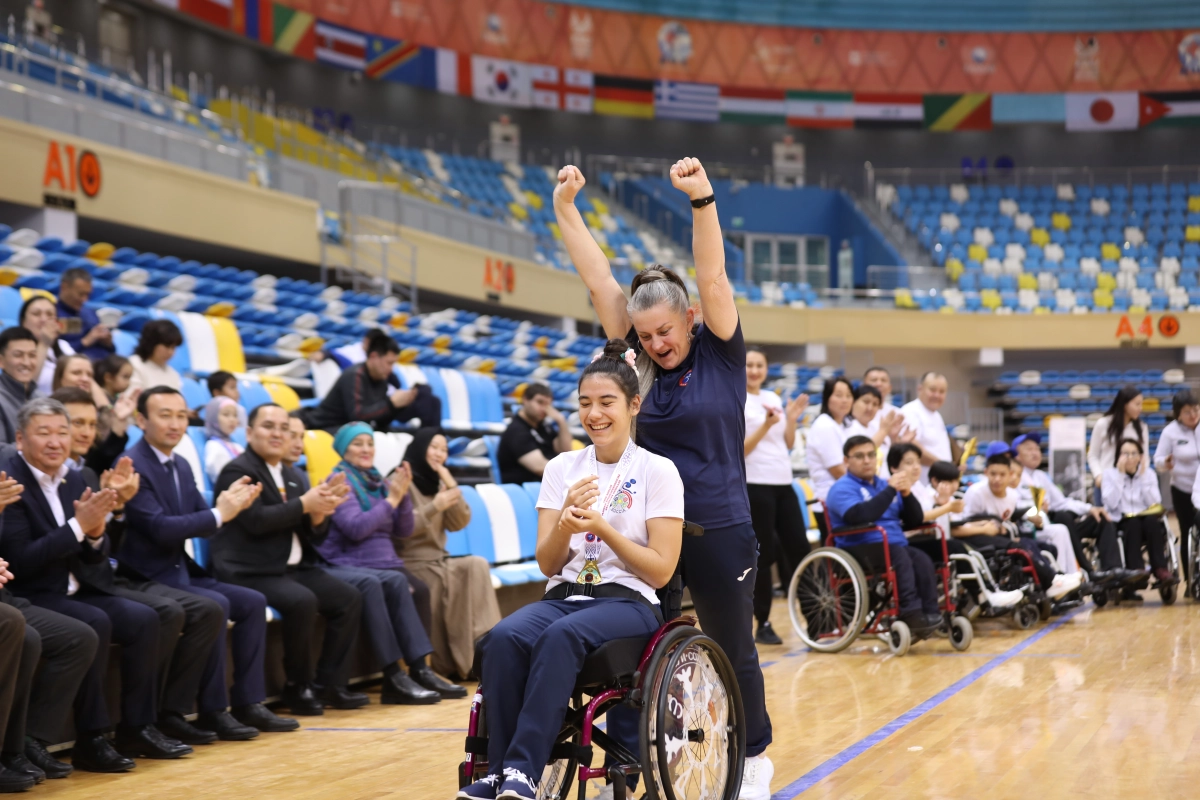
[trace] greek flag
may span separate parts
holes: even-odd
[[[720,90],[717,85],[698,83],[659,80],[655,82],[654,105],[655,118],[708,122],[715,122],[719,120],[720,112]]]

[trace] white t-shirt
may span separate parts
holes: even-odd
[[[642,546],[648,546],[647,520],[657,518],[684,519],[684,488],[677,469],[671,461],[636,446],[631,460],[625,465],[596,463],[596,473],[591,472],[593,445],[583,450],[561,453],[549,461],[543,474],[537,508],[560,510],[572,485],[589,474],[598,474],[601,497],[611,495],[605,517],[611,526],[628,539]],[[590,532],[572,535],[567,562],[558,575],[549,577],[546,590],[565,582],[585,582],[579,579],[586,571],[596,584],[616,583],[638,591],[652,603],[659,603],[654,588],[628,570],[611,549]],[[609,492],[614,471],[622,468],[617,488]],[[584,600],[589,598],[577,595],[572,600]]]
[[[911,492],[918,500],[923,510],[927,512],[936,507],[937,492],[930,485],[918,482],[912,486]],[[941,538],[950,539],[950,515],[944,514],[932,522],[938,527]]]
[[[748,484],[773,485],[789,485],[793,479],[790,456],[783,433],[788,422],[784,417],[771,426],[751,453],[745,459],[747,480]],[[758,430],[766,419],[767,409],[774,408],[782,416],[785,411],[781,400],[775,392],[761,389],[757,395],[748,393],[745,406],[746,429],[748,433]]]
[[[953,461],[949,435],[943,418],[939,411],[931,411],[918,399],[904,405],[901,409],[907,428],[916,432],[915,444],[921,447],[924,452],[933,454],[940,461]],[[928,482],[928,466],[922,465],[921,478],[922,482]]]
[[[830,472],[831,467],[844,465],[845,461],[843,446],[848,436],[849,430],[847,426],[838,424],[829,414],[822,413],[813,422],[807,436],[807,463],[814,496],[823,502],[836,479]]]
[[[997,497],[991,491],[986,480],[982,480],[969,487],[964,496],[964,506],[963,517],[969,519],[977,516],[986,515],[1006,520],[1011,518],[1017,506],[1017,499],[1016,492],[1008,488],[1003,498]]]

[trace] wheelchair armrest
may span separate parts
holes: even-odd
[[[881,527],[876,525],[871,526],[853,527],[844,527],[832,529],[826,541],[826,546],[832,547],[836,547],[835,538],[843,536],[855,535],[872,531],[879,531],[883,539],[882,544],[887,545],[887,531]]]
[[[694,536],[698,537],[704,535],[704,528],[696,523],[685,520],[683,522],[683,536]]]

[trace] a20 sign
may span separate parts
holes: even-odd
[[[1178,318],[1170,314],[1160,316],[1156,325],[1151,315],[1146,314],[1136,327],[1128,315],[1122,315],[1117,327],[1115,335],[1117,339],[1125,341],[1132,340],[1147,340],[1156,334],[1166,338],[1173,338],[1179,333],[1180,325]]]
[[[89,198],[94,198],[99,194],[102,184],[102,173],[99,159],[94,152],[87,150],[77,150],[74,145],[66,144],[60,146],[56,140],[50,140],[48,147],[43,178],[43,190],[53,190],[73,193],[80,192]]]

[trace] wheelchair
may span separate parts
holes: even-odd
[[[537,800],[567,800],[577,778],[579,800],[584,800],[588,780],[608,778],[613,786],[615,800],[626,800],[626,776],[637,775],[643,778],[647,800],[734,800],[739,793],[745,757],[746,724],[739,687],[730,662],[717,643],[697,630],[695,617],[682,615],[683,580],[678,568],[670,581],[658,594],[665,623],[651,636],[609,640],[587,656],[579,673],[564,721],[537,787]],[[466,741],[466,755],[458,770],[460,789],[488,774],[485,690],[481,682],[472,701]],[[633,753],[595,724],[604,713],[620,704],[639,710],[639,753]],[[479,674],[487,638],[485,634],[476,644],[474,673]],[[591,767],[596,746],[614,763],[607,767]],[[702,527],[684,522],[684,535],[703,535]]]
[[[913,642],[912,630],[899,617],[899,595],[885,530],[877,526],[831,529],[826,515],[826,529],[831,531],[823,546],[810,552],[795,570],[788,588],[788,606],[793,627],[805,644],[815,651],[833,653],[846,649],[861,635],[876,636],[885,641],[894,655],[905,656]],[[957,611],[958,579],[941,537],[942,559],[934,565],[941,589],[939,601],[943,616],[943,631],[956,651],[966,651],[974,638],[971,620]],[[868,573],[851,552],[835,545],[835,537],[864,533],[877,530],[882,536],[883,566]],[[918,529],[936,534],[936,527]]]
[[[1200,601],[1200,553],[1197,548],[1200,547],[1200,528],[1192,524],[1188,529],[1187,534],[1189,541],[1189,555],[1187,593],[1194,601]]]
[[[1179,539],[1170,526],[1164,513],[1158,519],[1165,532],[1166,554],[1168,567],[1173,575],[1173,582],[1160,582],[1152,574],[1142,581],[1134,584],[1134,588],[1157,590],[1164,606],[1173,605],[1177,600],[1182,572],[1179,554]],[[1121,601],[1121,588],[1114,587],[1104,591],[1096,591],[1093,596],[1093,602],[1100,608],[1110,602],[1117,606]],[[1127,567],[1125,552],[1125,537],[1122,528],[1118,525],[1117,530],[1118,546],[1122,567]],[[1192,578],[1188,586],[1189,593],[1196,599],[1196,553],[1192,551]],[[1191,545],[1195,546],[1197,539],[1195,526],[1188,530]],[[1142,548],[1144,554],[1149,543],[1144,543]]]

